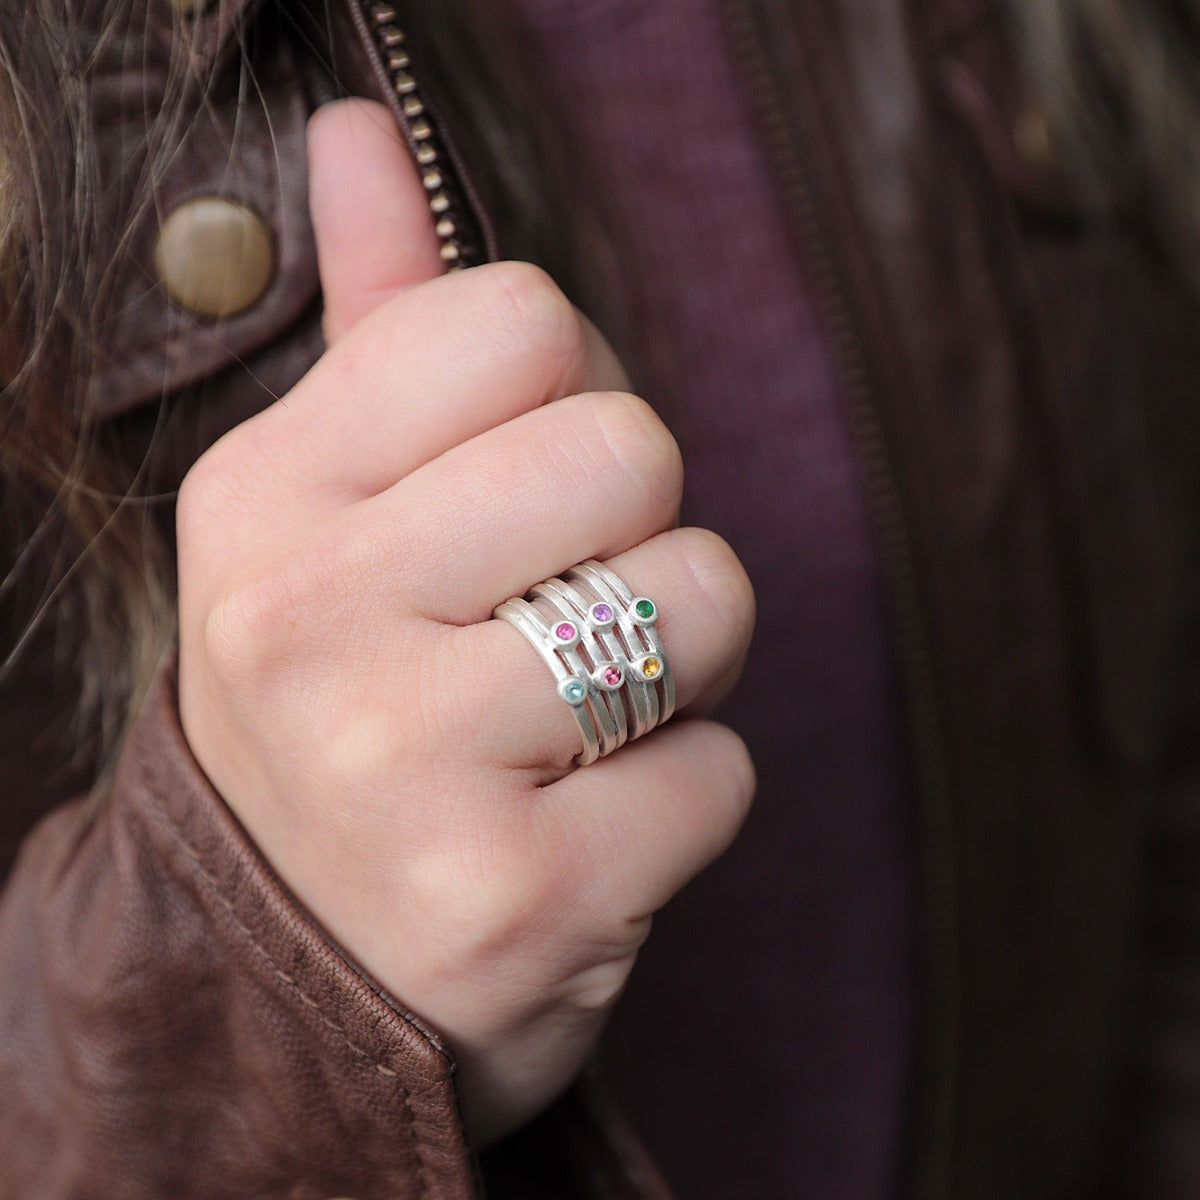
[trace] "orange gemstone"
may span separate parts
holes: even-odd
[[[657,678],[662,673],[662,663],[660,659],[656,657],[648,657],[642,663],[641,670],[643,677],[649,680]]]

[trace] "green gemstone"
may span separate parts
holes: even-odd
[[[636,615],[643,620],[649,620],[653,618],[656,612],[655,606],[649,599],[642,599],[636,604],[635,609]]]

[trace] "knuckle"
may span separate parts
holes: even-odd
[[[489,306],[498,318],[501,330],[519,342],[526,353],[532,351],[545,359],[552,368],[581,360],[585,352],[586,340],[584,325],[578,312],[549,275],[539,267],[521,261],[505,261],[481,269],[481,278],[492,291],[495,298]]]
[[[681,452],[674,437],[650,405],[640,397],[627,393],[594,393],[589,399],[597,429],[609,455],[619,466],[622,473],[661,506],[676,507],[681,499],[683,484],[683,465]]]
[[[239,682],[245,675],[253,673],[264,655],[266,642],[273,637],[273,624],[268,615],[267,591],[256,582],[237,584],[223,593],[211,607],[205,620],[203,642],[206,660],[215,674],[227,684]]]
[[[197,459],[185,476],[180,486],[176,503],[176,519],[177,539],[182,553],[204,542],[220,524],[227,508],[232,488],[222,446],[218,443]]]
[[[403,722],[372,695],[354,692],[353,700],[326,714],[322,724],[322,734],[314,748],[317,777],[330,784],[330,797],[352,798],[354,803],[334,807],[350,826],[356,824],[364,806],[363,797],[383,795],[388,784],[402,777],[399,769],[401,756],[397,741],[397,729],[403,729]]]
[[[650,934],[654,918],[650,914],[639,917],[616,919],[599,936],[587,939],[576,952],[577,957],[583,959],[584,965],[576,970],[568,986],[568,1001],[579,1009],[593,1011],[608,1009],[617,1001],[624,989],[640,951]]]
[[[428,658],[407,629],[397,629],[394,636],[379,640],[381,644],[357,651],[339,645],[327,662],[318,665],[323,638],[314,639],[314,652],[305,663],[293,663],[289,681],[308,681],[305,701],[290,706],[304,712],[306,720],[315,731],[311,756],[315,777],[327,784],[330,807],[351,827],[368,815],[386,821],[396,797],[403,797],[405,807],[414,814],[422,807],[417,795],[450,787],[445,747],[460,745],[469,735],[464,726],[457,742],[430,733],[443,727],[444,691],[437,672],[425,669]]]
[[[514,320],[521,323],[538,321],[547,311],[567,303],[561,291],[547,272],[533,264],[517,260],[508,260],[485,266],[475,279],[488,283],[497,295],[497,299],[506,305]]]
[[[279,438],[279,430],[267,420],[271,410],[265,410],[230,430],[199,457],[182,480],[176,502],[176,530],[182,563],[194,550],[216,552],[222,562],[228,562],[231,549],[243,549],[259,539],[264,509],[264,493],[279,480],[278,466],[287,456]]]
[[[681,540],[684,556],[697,596],[707,603],[713,616],[723,627],[728,644],[740,652],[744,650],[752,634],[756,617],[756,599],[753,584],[736,553],[720,535],[705,528],[689,527],[671,534]]]
[[[488,954],[520,940],[527,931],[537,927],[547,906],[545,881],[532,872],[524,871],[518,867],[498,871],[481,890],[482,918],[480,922],[481,948]]]
[[[571,982],[569,1001],[575,1008],[586,1011],[603,1011],[613,1006],[624,990],[635,962],[636,954],[631,953],[594,964],[578,974]]]
[[[736,732],[726,726],[715,725],[712,733],[719,744],[716,761],[721,787],[719,793],[725,804],[726,846],[731,843],[747,817],[752,806],[757,786],[757,774],[753,759],[745,742]]]
[[[458,946],[456,955],[484,964],[510,952],[543,925],[547,911],[553,911],[552,883],[545,873],[531,868],[526,855],[521,852],[521,839],[514,829],[498,821],[482,822],[444,833],[448,846],[442,867],[437,873],[442,882],[439,904],[448,944]]]
[[[226,588],[210,609],[205,620],[203,642],[207,659],[214,673],[228,685],[240,687],[250,679],[261,676],[277,665],[294,642],[296,631],[303,619],[303,601],[289,572],[267,568]]]

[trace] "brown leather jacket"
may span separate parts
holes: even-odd
[[[1196,309],[1134,237],[1090,221],[1054,165],[1013,139],[1029,103],[994,5],[986,0],[721,0],[726,28],[837,357],[885,567],[920,810],[925,943],[919,1093],[914,1104],[910,1191],[922,1200],[1195,1195],[1200,1187],[1200,1003],[1181,986],[1200,946],[1195,861],[1197,782],[1180,671],[1197,551],[1200,344]],[[476,1162],[467,1151],[456,1109],[453,1057],[438,1035],[350,961],[281,885],[197,768],[180,731],[170,672],[161,678],[121,756],[110,803],[89,823],[65,797],[87,774],[58,764],[41,734],[69,689],[42,644],[2,682],[0,845],[14,856],[0,907],[0,1194],[13,1197],[118,1196],[469,1197],[490,1196],[664,1196],[652,1167],[589,1078],[530,1128]],[[159,226],[152,210],[136,226],[97,391],[97,416],[143,441],[164,390],[171,396],[154,472],[167,487],[215,436],[290,386],[320,352],[317,284],[302,172],[305,117],[331,90],[326,57],[351,91],[384,99],[414,143],[439,137],[468,227],[460,249],[507,253],[503,224],[488,221],[488,168],[435,69],[421,79],[426,112],[405,114],[391,31],[422,7],[376,0],[330,0],[307,33],[261,40],[262,105],[239,108],[236,81],[211,65],[239,51],[236,30],[255,19],[255,0],[221,0],[189,18],[192,52],[213,91],[158,191],[161,212],[204,194],[244,200],[268,222],[275,269],[255,303],[216,326],[185,318],[149,287]],[[143,40],[117,44],[95,75],[98,149],[115,179],[134,177],[145,96],[184,21],[164,0],[148,0]],[[112,231],[128,226],[126,190],[112,188]]]

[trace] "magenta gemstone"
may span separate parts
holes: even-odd
[[[560,624],[556,627],[555,634],[556,638],[563,642],[568,642],[574,639],[576,635],[576,629],[572,624],[565,622]]]
[[[623,675],[621,668],[617,666],[610,666],[605,670],[604,675],[605,680],[610,686],[615,687],[619,685],[622,681]]]

